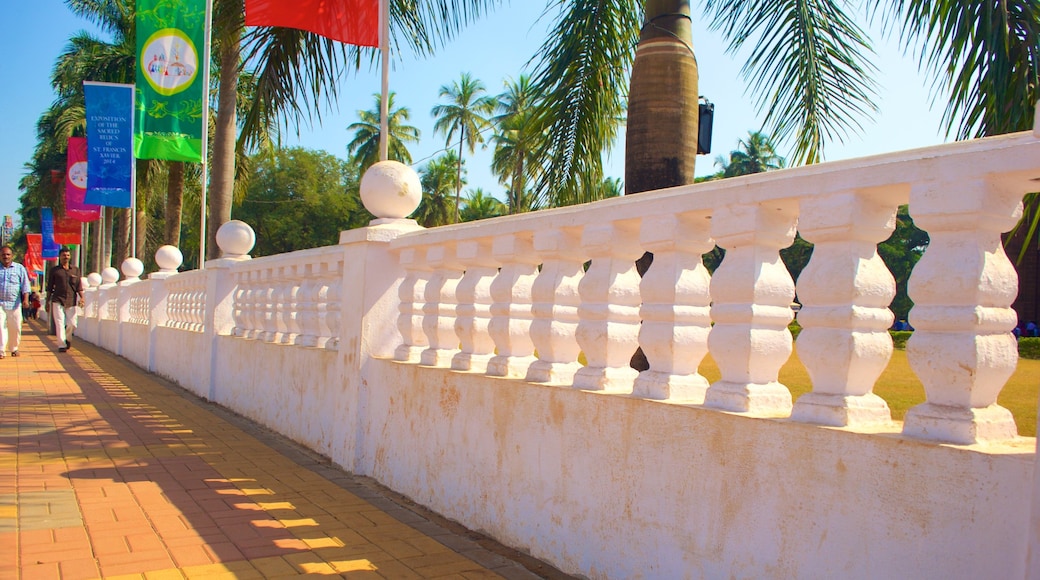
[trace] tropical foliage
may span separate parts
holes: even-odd
[[[354,133],[354,137],[346,146],[351,161],[359,167],[359,172],[363,175],[365,170],[378,161],[380,156],[380,110],[382,98],[380,94],[374,94],[374,109],[357,111],[360,120],[348,126],[347,130]],[[412,157],[407,147],[407,143],[419,143],[420,132],[416,127],[405,124],[410,118],[410,110],[406,107],[395,108],[395,93],[388,93],[388,116],[387,120],[388,130],[388,159],[411,165]]]
[[[462,183],[461,172],[464,147],[473,153],[477,145],[486,141],[483,132],[491,126],[489,118],[497,106],[495,99],[487,95],[485,85],[464,71],[458,80],[449,85],[442,86],[439,91],[439,97],[447,102],[433,106],[431,113],[436,119],[433,132],[446,135],[446,146],[452,144],[457,134],[458,143],[457,174],[455,197],[456,212],[455,221],[459,222],[458,207]]]
[[[507,212],[507,206],[497,199],[480,188],[476,188],[469,191],[466,197],[462,199],[462,207],[460,213],[463,222],[472,221],[505,215]]]
[[[315,247],[333,245],[338,242],[340,231],[365,226],[373,218],[361,205],[358,189],[359,179],[355,165],[341,160],[327,153],[298,148],[272,150],[256,155],[251,160],[245,199],[235,205],[236,216],[252,226],[257,233],[257,243],[251,255],[262,256]]]

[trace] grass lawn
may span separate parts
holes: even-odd
[[[1037,430],[1037,410],[1040,399],[1040,360],[1020,359],[1016,371],[1004,387],[998,399],[998,403],[1012,412],[1021,436],[1035,437]],[[911,370],[904,350],[895,350],[888,366],[877,382],[874,392],[888,403],[893,419],[901,421],[909,408],[925,401],[925,394],[922,384]],[[779,381],[789,387],[795,401],[801,395],[812,390],[808,372],[798,358],[797,350],[779,372]],[[721,378],[719,371],[709,354],[701,364],[700,371],[711,383]]]

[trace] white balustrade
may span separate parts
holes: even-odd
[[[489,333],[492,302],[491,284],[498,273],[497,263],[492,257],[492,238],[482,238],[460,242],[456,249],[457,262],[466,270],[456,288],[457,305],[456,310],[455,331],[460,340],[460,352],[452,358],[451,368],[465,371],[486,372],[489,360],[494,356],[495,344]]]
[[[857,190],[810,198],[802,202],[799,229],[803,237],[815,245],[811,259],[801,274],[797,287],[802,306],[797,317],[803,329],[797,341],[798,353],[811,378],[813,390],[796,400],[792,413],[794,420],[834,426],[867,426],[889,424],[891,416],[887,403],[872,392],[875,383],[889,362],[893,349],[890,333],[894,317],[888,306],[895,295],[895,281],[877,252],[877,244],[889,237],[895,226],[896,211],[908,194],[905,188],[888,187],[871,190]]]
[[[793,318],[794,283],[779,255],[779,250],[790,245],[794,238],[798,211],[792,202],[763,202],[755,204],[737,204],[724,206],[713,214],[711,231],[719,246],[726,250],[725,257],[711,279],[710,290],[712,298],[711,317],[715,323],[708,337],[709,350],[721,373],[721,379],[710,386],[704,399],[707,406],[735,412],[788,415],[792,406],[791,394],[786,386],[778,382],[778,372],[792,352],[792,337],[788,327]]]
[[[710,231],[709,213],[691,212],[685,214],[656,216],[643,220],[640,231],[640,241],[643,248],[653,253],[653,263],[640,282],[642,324],[639,331],[639,342],[651,368],[640,373],[634,384],[633,394],[642,397],[702,404],[709,382],[698,371],[698,367],[708,351],[708,336],[711,328],[709,283],[710,276],[700,257],[714,246]]]
[[[575,373],[574,387],[589,390],[613,392],[631,392],[638,372],[629,365],[632,356],[637,349],[640,326],[640,302],[639,289],[640,279],[635,267],[635,260],[643,254],[638,235],[639,220],[587,224],[583,231],[581,244],[583,251],[593,260],[578,286],[581,300],[576,337],[588,364]]]
[[[454,260],[454,244],[439,244],[428,247],[425,260],[433,271],[425,285],[422,328],[429,345],[421,354],[420,360],[421,364],[431,366],[448,366],[458,350],[459,341],[455,331],[456,287],[463,273],[461,269]]]
[[[295,319],[299,330],[294,342],[297,346],[316,347],[319,333],[317,303],[319,286],[320,264],[304,264],[302,274],[302,281],[296,292],[297,305]]]
[[[205,293],[206,276],[205,271],[191,271],[178,274],[165,280],[170,293],[167,302],[167,327],[194,332],[204,332],[205,326],[206,292]]]
[[[138,283],[127,287],[126,290],[131,296],[128,302],[128,317],[126,322],[133,324],[147,325],[150,321],[150,310],[151,284],[145,283]]]
[[[425,290],[431,270],[425,268],[424,253],[418,248],[406,248],[399,252],[399,263],[406,274],[398,290],[399,300],[397,326],[402,338],[402,344],[395,349],[395,360],[406,362],[418,362],[422,352],[429,344],[423,329]]]
[[[339,350],[339,338],[341,330],[341,299],[342,279],[338,269],[324,279],[324,283],[319,293],[319,319],[322,330],[322,335],[319,340],[319,344],[328,350]]]
[[[492,249],[493,257],[502,264],[500,272],[491,283],[490,288],[492,303],[490,307],[491,318],[488,329],[498,353],[487,363],[487,374],[492,376],[511,377],[524,377],[530,365],[535,361],[533,343],[529,332],[532,320],[531,307],[531,288],[537,274],[539,259],[533,248],[533,240],[530,234],[512,234],[495,237]]]
[[[580,228],[561,228],[537,231],[534,236],[534,249],[542,260],[542,266],[531,287],[532,309],[531,337],[538,359],[530,365],[526,380],[561,385],[572,385],[574,375],[581,366],[578,360],[580,348],[575,337],[578,323],[578,308],[580,304],[578,285],[584,273],[584,257],[580,249]]]
[[[909,281],[909,294],[915,305],[909,319],[915,330],[907,345],[908,361],[924,385],[928,401],[909,410],[905,418],[904,434],[964,444],[1011,439],[1018,433],[1011,413],[995,401],[1016,367],[1018,358],[1017,342],[1011,331],[1018,321],[1015,311],[1010,308],[1018,292],[1017,275],[1004,251],[999,234],[1011,229],[1022,215],[1022,196],[1037,184],[1005,181],[996,176],[975,177],[962,175],[964,167],[931,180],[913,184],[910,195],[911,214],[917,225],[929,233],[930,243]]]

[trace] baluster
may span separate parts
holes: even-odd
[[[328,329],[328,333],[324,345],[325,349],[334,351],[338,350],[341,331],[341,295],[342,279],[338,268],[330,270],[327,280],[327,288],[325,293],[326,311],[325,321]]]
[[[192,330],[196,332],[205,332],[205,315],[206,297],[204,288],[198,288],[192,294],[192,298],[191,302],[192,306],[193,323]]]
[[[258,338],[265,342],[272,342],[277,329],[276,320],[276,307],[275,303],[273,273],[271,267],[266,267],[261,271],[260,284],[260,296],[261,300],[260,309],[261,333]]]
[[[578,358],[580,351],[575,335],[578,323],[578,308],[581,302],[578,291],[578,285],[584,273],[583,265],[584,256],[580,251],[580,230],[575,228],[536,231],[534,238],[534,248],[543,262],[541,270],[537,275],[532,285],[532,310],[531,337],[538,359],[530,365],[526,380],[532,382],[541,382],[562,385],[572,385],[575,372],[581,368]]]
[[[529,234],[513,234],[496,238],[493,243],[492,255],[503,266],[490,287],[492,302],[490,310],[491,318],[488,329],[498,353],[488,363],[487,374],[491,376],[512,377],[525,377],[530,365],[535,361],[533,345],[530,334],[532,319],[531,306],[532,302],[531,289],[537,273],[537,266],[540,261],[533,247],[533,236]]]
[[[287,315],[288,288],[286,266],[276,266],[271,269],[272,279],[271,278],[272,289],[272,303],[274,331],[268,342],[279,344],[283,342],[288,331],[286,319]]]
[[[709,382],[698,373],[698,366],[708,351],[707,341],[711,325],[710,311],[711,297],[709,290],[710,276],[700,256],[714,247],[707,213],[664,215],[642,221],[639,239],[643,248],[654,255],[653,264],[640,281],[642,325],[639,330],[639,342],[650,365],[649,370],[642,371],[634,383],[633,394],[647,398],[688,402],[698,404],[703,403]]]
[[[426,261],[432,272],[425,288],[423,312],[423,330],[427,338],[429,347],[421,353],[420,361],[422,365],[437,366],[447,366],[458,351],[458,338],[454,330],[456,299],[455,294],[457,285],[462,275],[461,269],[452,262],[454,248],[447,244],[430,246],[427,250]]]
[[[778,382],[778,371],[792,353],[792,337],[787,327],[794,317],[790,306],[794,297],[794,283],[779,255],[779,250],[790,245],[794,238],[797,208],[783,202],[765,202],[755,205],[733,205],[722,208],[712,216],[712,232],[718,244],[726,249],[726,257],[711,279],[710,290],[713,301],[711,316],[715,323],[708,337],[709,350],[721,373],[721,379],[709,386],[704,405],[730,411],[783,416],[788,416],[792,407],[792,397],[786,386]]]
[[[250,307],[250,316],[251,324],[248,337],[255,340],[262,340],[264,296],[260,285],[262,272],[258,269],[250,272],[250,294],[251,298]]]
[[[299,296],[300,286],[297,284],[300,274],[305,268],[301,265],[291,265],[286,268],[286,287],[284,316],[286,329],[285,334],[282,338],[282,344],[294,344],[300,332],[299,317]]]
[[[612,223],[589,225],[583,231],[581,245],[585,253],[592,258],[592,263],[578,285],[581,302],[576,338],[587,360],[587,366],[578,370],[574,378],[574,388],[613,392],[631,392],[638,372],[630,367],[629,362],[638,345],[640,296],[638,291],[640,279],[633,262],[644,253],[638,242],[638,220],[627,220]]]
[[[235,275],[236,289],[234,295],[234,300],[232,314],[235,325],[232,334],[237,337],[244,337],[248,327],[246,309],[248,290],[247,284],[248,274],[243,272],[237,272]]]
[[[498,272],[497,263],[491,256],[491,239],[460,241],[456,249],[458,263],[466,269],[456,288],[457,305],[456,310],[455,331],[461,342],[461,351],[452,358],[451,368],[464,371],[486,372],[489,360],[494,356],[495,344],[488,331],[491,314],[491,284]]]
[[[311,347],[316,346],[318,334],[318,318],[316,304],[318,285],[316,278],[320,272],[321,264],[307,264],[304,269],[303,280],[296,293],[298,303],[297,307],[298,313],[296,318],[299,326],[299,332],[293,343],[300,346]]]
[[[1008,440],[1018,435],[1012,413],[996,403],[999,393],[1018,364],[1017,342],[1011,331],[1018,321],[1015,311],[1010,308],[1017,294],[1017,275],[1002,246],[1000,234],[1012,228],[1022,214],[1021,196],[1028,190],[1015,189],[992,179],[952,180],[914,185],[910,195],[910,207],[915,223],[930,234],[930,244],[910,277],[908,292],[915,305],[908,316],[915,330],[907,344],[908,361],[924,385],[927,402],[910,409],[905,418],[903,434],[939,441],[961,444]]]
[[[889,237],[894,228],[900,193],[897,188],[884,190],[844,192],[824,197],[809,198],[802,201],[799,229],[803,237],[815,245],[811,259],[798,280],[797,288],[802,304],[798,319],[803,329],[797,340],[798,355],[811,377],[813,390],[796,400],[792,413],[793,420],[833,426],[866,426],[890,423],[891,414],[885,401],[872,392],[875,383],[888,364],[893,348],[888,329],[895,318],[888,308],[895,294],[895,281],[877,252],[877,244]]]
[[[419,261],[424,255],[415,248],[403,248],[399,255],[399,263],[405,270],[406,274],[398,291],[399,300],[397,325],[402,337],[402,344],[395,349],[394,360],[407,362],[418,362],[422,351],[429,345],[422,327],[425,290],[429,271],[424,271]]]
[[[328,273],[325,265],[323,265],[322,275],[317,285],[315,302],[318,321],[318,332],[315,347],[324,349],[328,345],[331,336],[333,332],[330,328],[329,316],[330,316],[328,299],[332,280]]]

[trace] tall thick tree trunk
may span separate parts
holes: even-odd
[[[118,208],[104,207],[103,229],[104,229],[103,235],[104,239],[101,248],[101,269],[112,266],[112,251],[114,235],[114,226],[115,216]]]
[[[693,50],[689,0],[645,0],[645,18],[633,65],[630,87],[626,133],[625,181],[626,195],[686,184],[694,183],[699,119],[698,68]],[[646,370],[650,366],[641,350],[637,350],[630,365],[638,370]],[[653,255],[648,252],[635,263],[641,276],[652,264]]]
[[[168,167],[168,175],[165,211],[165,218],[163,244],[180,247],[180,234],[182,217],[183,195],[185,179],[185,166],[183,162],[169,162]]]
[[[696,59],[693,53],[689,2],[685,0],[645,0],[645,20],[636,52],[630,86],[626,140],[625,187],[628,194],[693,183],[697,146],[699,110],[698,71]]]
[[[213,136],[212,156],[210,160],[210,189],[208,194],[207,243],[206,255],[208,259],[220,258],[220,251],[215,240],[218,228],[231,219],[231,208],[234,188],[237,123],[236,104],[240,54],[239,49],[241,29],[221,39],[219,46],[220,72],[218,99],[218,108]]]
[[[114,208],[115,214],[115,227],[113,235],[114,244],[113,267],[120,269],[124,261],[129,257],[131,208]]]
[[[152,174],[150,167],[155,162],[151,160],[139,159],[136,163],[136,173],[137,177],[135,207],[137,213],[132,215],[133,209],[128,211],[128,238],[132,245],[128,245],[127,257],[132,255],[142,260],[145,255],[146,249],[148,205],[149,181]],[[122,260],[117,267],[121,266]]]
[[[134,241],[134,255],[139,259],[144,260],[146,255],[147,247],[148,214],[147,207],[148,204],[147,195],[139,190],[137,197],[136,218],[136,237]]]

